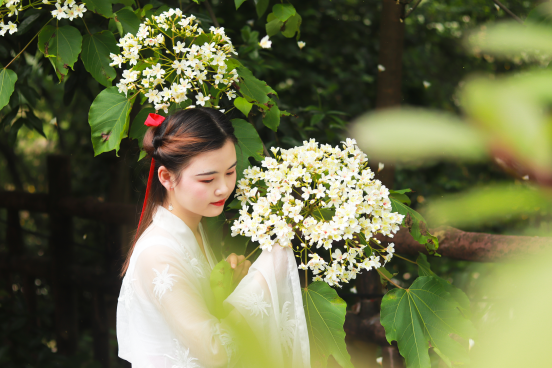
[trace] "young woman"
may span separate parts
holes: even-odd
[[[237,158],[235,146],[237,142],[232,125],[220,111],[207,108],[197,108],[178,111],[147,131],[143,143],[144,148],[154,161],[149,189],[140,224],[122,271],[123,279],[117,310],[117,334],[120,357],[132,363],[133,368],[261,367],[310,367],[309,343],[295,260],[292,249],[276,246],[270,251],[264,251],[252,265],[241,256],[233,254],[226,259],[234,270],[235,291],[223,302],[229,313],[227,317],[219,319],[213,315],[213,296],[210,285],[210,273],[218,261],[209,245],[209,237],[201,222],[203,217],[219,216],[235,187]]]

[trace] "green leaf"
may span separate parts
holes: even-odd
[[[390,280],[399,273],[395,273],[391,274],[385,267],[381,267],[377,269],[385,276],[385,277],[380,274],[380,281],[383,286],[386,287],[389,281],[387,280]]]
[[[215,309],[214,313],[219,319],[224,318],[227,314],[223,305],[223,301],[230,295],[233,290],[232,280],[233,276],[233,270],[228,262],[222,259],[212,270],[210,276],[210,284],[214,298]]]
[[[240,111],[247,117],[253,105],[253,104],[248,102],[245,98],[242,97],[238,97],[234,100],[234,104],[236,108]]]
[[[467,39],[468,46],[475,52],[480,53],[485,53],[509,58],[516,57],[521,53],[540,59],[544,56],[552,55],[552,28],[549,24],[527,22],[526,24],[520,24],[514,21],[506,21],[498,24],[490,25],[483,31],[473,32]]]
[[[273,36],[279,33],[281,29],[284,24],[283,22],[276,18],[266,23],[265,28],[268,36],[272,37]]]
[[[235,4],[236,10],[240,8],[239,7],[247,0],[235,0]]]
[[[69,68],[73,69],[74,62],[76,62],[81,51],[82,41],[82,37],[79,31],[75,28],[71,26],[63,26],[61,27],[46,25],[39,34],[38,41],[38,46],[45,56],[49,58],[61,82],[67,74]]]
[[[112,61],[110,57],[110,53],[118,54],[120,51],[114,36],[110,31],[103,31],[91,35],[89,34],[85,35],[83,41],[83,48],[81,58],[86,69],[99,83],[107,87],[111,86],[113,80],[116,76],[116,72],[114,68],[109,65]]]
[[[35,130],[45,138],[47,138],[43,130],[43,121],[37,117],[31,109],[29,109],[26,113],[26,119],[27,117],[28,124],[26,124],[31,130]]]
[[[390,193],[395,193],[402,194],[411,192],[413,191],[409,188],[405,189],[395,190],[389,190]]]
[[[284,22],[296,14],[296,11],[292,4],[275,4],[272,9],[275,16],[283,22]]]
[[[420,253],[416,261],[418,268],[418,272],[419,276],[431,276],[437,278],[444,290],[450,293],[451,297],[452,297],[459,303],[459,308],[463,314],[465,316],[470,319],[471,315],[470,301],[466,294],[460,289],[455,287],[447,281],[443,279],[438,276],[432,271],[429,263],[425,254]]]
[[[250,166],[248,157],[252,157],[260,162],[264,158],[263,153],[263,143],[253,125],[242,119],[233,119],[232,124],[234,127],[234,133],[238,140],[238,144],[236,144],[236,152],[238,161],[237,168],[237,182],[243,177],[243,171]]]
[[[426,216],[431,223],[437,225],[446,224],[461,227],[504,219],[508,219],[516,215],[538,213],[551,210],[550,199],[540,191],[525,187],[505,183],[486,187],[473,189],[463,193],[456,194],[433,200],[426,207]]]
[[[436,254],[438,247],[438,241],[437,237],[430,234],[427,230],[427,223],[423,217],[417,212],[400,201],[390,196],[391,203],[393,212],[397,212],[405,216],[402,225],[408,228],[413,238],[421,244],[426,246],[426,248],[430,254]]]
[[[112,6],[112,2],[109,0],[85,0],[84,2],[87,8],[90,10],[102,15],[106,18],[109,18],[113,16]]]
[[[20,118],[13,124],[12,124],[8,133],[8,142],[10,146],[10,147],[14,147],[15,143],[16,142],[18,133],[20,129],[23,126],[25,118]]]
[[[326,367],[329,356],[331,354],[340,366],[346,368],[353,368],[345,343],[345,333],[343,327],[345,321],[346,309],[346,303],[338,296],[337,292],[324,282],[318,281],[312,283],[302,290],[303,303],[309,336],[311,356],[311,363],[313,367]]]
[[[291,17],[285,22],[284,30],[282,30],[282,35],[283,35],[288,38],[292,38],[299,31],[302,20],[301,16],[298,14],[296,14]]]
[[[459,305],[442,286],[437,278],[429,276],[424,276],[416,279],[409,289],[393,289],[384,296],[381,305],[381,323],[385,330],[388,342],[397,341],[400,353],[405,359],[408,368],[430,368],[431,364],[428,352],[429,346],[428,341],[449,367],[453,364],[465,364],[469,363],[467,344],[462,345],[451,338],[449,334],[455,334],[466,339],[474,337],[475,329],[470,320],[461,315]]]
[[[389,197],[397,200],[410,206],[411,205],[411,201],[409,197],[404,194],[400,193],[390,193]]]
[[[124,8],[116,12],[115,20],[121,23],[123,29],[125,34],[128,33],[135,35],[138,31],[140,23],[140,20],[133,11],[128,9]],[[121,34],[121,37],[125,35]]]
[[[363,115],[354,122],[351,132],[352,137],[356,139],[359,147],[369,156],[376,156],[382,161],[390,162],[395,161],[417,163],[425,161],[433,162],[437,159],[466,160],[481,160],[487,157],[487,150],[485,139],[483,135],[453,115],[410,108],[401,108],[375,112]]]
[[[259,18],[265,13],[267,8],[268,8],[269,2],[269,0],[255,0],[256,11]]]
[[[263,124],[272,130],[276,132],[280,123],[280,111],[276,103],[272,99],[270,100],[273,105],[270,109],[265,115],[263,119]]]
[[[137,139],[139,147],[142,152],[143,149],[143,138],[145,134],[149,127],[144,124],[145,121],[150,113],[155,113],[155,109],[152,107],[146,107],[139,112],[136,116],[132,122],[130,129],[129,136],[130,139]],[[140,159],[143,157],[139,157],[139,161]]]
[[[239,83],[240,93],[244,96],[263,104],[268,102],[270,98],[266,95],[274,91],[263,81],[258,79],[254,76],[250,70],[245,67],[238,67],[237,70],[238,74],[242,79],[243,81]]]
[[[312,216],[319,221],[328,221],[332,220],[332,219],[335,214],[335,209],[325,208],[317,208],[316,210],[312,212]]]
[[[0,110],[7,105],[14,90],[14,87],[17,80],[17,74],[12,70],[3,68],[0,74]]]
[[[325,114],[323,113],[318,113],[313,115],[310,121],[310,126],[313,126],[317,124],[321,121],[322,121],[325,116]]]
[[[95,99],[91,105],[88,118],[91,129],[92,140],[95,156],[115,149],[117,158],[121,140],[128,136],[129,120],[129,113],[136,97],[131,99],[118,92],[118,88],[114,86],[104,89]]]

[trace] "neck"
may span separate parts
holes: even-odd
[[[178,217],[191,229],[194,234],[199,234],[199,224],[203,216],[186,210],[183,208],[174,204],[173,205],[173,210],[169,211]],[[163,206],[168,210],[168,204]]]

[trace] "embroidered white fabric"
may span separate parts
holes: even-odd
[[[275,367],[310,368],[310,348],[296,264],[292,249],[275,246],[270,252],[265,250],[253,264],[248,273],[224,303],[232,311],[221,321],[212,314],[213,297],[209,281],[209,274],[217,262],[203,227],[199,226],[207,258],[202,253],[193,233],[182,220],[162,206],[158,206],[151,224],[137,242],[126,274],[123,279],[117,307],[117,336],[119,347],[119,357],[132,363],[132,368],[190,368],[239,367],[241,354],[247,354],[247,346],[238,346],[232,327],[237,322],[246,324],[264,353]]]

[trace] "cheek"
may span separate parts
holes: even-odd
[[[209,198],[208,186],[204,183],[193,180],[194,181],[182,181],[180,189],[182,194],[187,198],[187,202],[195,203],[203,201]]]

